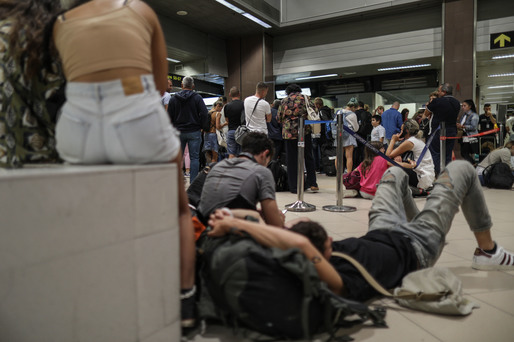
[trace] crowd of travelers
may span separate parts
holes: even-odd
[[[262,245],[281,249],[298,248],[314,265],[319,277],[334,294],[363,301],[377,295],[348,262],[331,258],[332,250],[347,252],[362,263],[378,281],[388,288],[398,285],[407,273],[434,265],[440,255],[454,216],[461,206],[478,246],[473,257],[473,267],[479,269],[514,269],[514,255],[500,247],[491,237],[491,220],[480,185],[489,166],[502,161],[513,169],[514,144],[511,117],[507,122],[508,143],[490,153],[480,162],[475,157],[478,152],[478,132],[487,132],[486,138],[495,141],[497,121],[488,104],[484,106],[485,113],[479,116],[472,100],[458,101],[452,94],[452,85],[445,83],[433,94],[425,109],[409,118],[409,109],[400,110],[400,102],[395,102],[386,110],[380,105],[371,114],[367,105],[353,97],[336,113],[319,97],[310,100],[296,83],[286,87],[286,98],[267,103],[269,84],[258,82],[254,94],[243,99],[237,86],[228,90],[229,102],[220,97],[209,111],[190,76],[182,79],[182,90],[171,96],[172,83],[167,78],[166,44],[157,16],[149,6],[140,0],[78,1],[68,9],[61,8],[61,0],[0,0],[0,56],[2,60],[0,79],[0,167],[17,168],[29,163],[117,164],[173,163],[188,173],[191,192],[196,190],[199,203],[191,209],[183,173],[174,181],[178,191],[178,203],[169,204],[178,208],[180,232],[180,273],[182,326],[186,328],[195,326],[196,283],[195,274],[195,232],[205,230],[204,236],[218,237],[237,232],[246,232]],[[335,169],[335,148],[343,148],[345,173],[358,170],[361,176],[359,196],[373,200],[369,214],[369,232],[363,237],[332,241],[320,225],[305,219],[287,223],[276,201],[276,177],[267,166],[273,161],[283,164],[289,192],[297,193],[299,118],[307,119],[309,107],[318,113],[324,124],[305,125],[304,138],[305,190],[319,192],[317,176]],[[451,162],[454,139],[446,140],[446,168],[440,169],[440,126],[443,121],[446,125],[446,138],[460,137],[462,160]],[[345,132],[341,146],[336,146],[334,123],[339,115],[353,134]],[[413,195],[429,196],[424,208],[420,211],[413,200]],[[243,140],[238,142],[241,125],[247,128]]]

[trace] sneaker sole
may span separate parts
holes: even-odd
[[[478,270],[490,271],[493,270],[514,270],[514,266],[510,265],[486,265],[476,264],[472,264],[472,268]]]

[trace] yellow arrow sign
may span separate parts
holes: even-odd
[[[508,36],[504,34],[499,35],[494,41],[494,44],[497,44],[499,41],[499,46],[501,47],[505,47],[505,41],[510,42],[511,42],[511,38]]]

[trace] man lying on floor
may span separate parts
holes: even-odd
[[[452,221],[460,205],[478,244],[473,257],[472,267],[481,270],[496,270],[503,269],[514,270],[514,255],[495,243],[492,239],[490,230],[492,223],[478,178],[472,165],[464,161],[453,161],[438,177],[422,211],[417,208],[408,187],[408,176],[398,167],[387,169],[379,185],[369,213],[369,232],[361,238],[351,238],[333,242],[324,229],[318,223],[307,221],[296,223],[290,230],[278,228],[235,218],[226,210],[218,210],[210,216],[209,225],[212,229],[208,234],[213,237],[222,236],[235,229],[246,232],[262,245],[284,249],[298,247],[315,266],[320,277],[334,293],[362,301],[369,299],[377,295],[375,291],[352,265],[340,258],[331,258],[331,251],[338,251],[348,254],[356,259],[386,288],[393,288],[400,285],[403,277],[407,274],[418,269],[433,266],[442,252],[446,236],[451,226]]]

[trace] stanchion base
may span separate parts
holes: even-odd
[[[311,212],[316,210],[316,206],[299,200],[295,202],[290,204],[289,204],[284,207],[288,209],[288,211],[297,212]]]
[[[348,206],[329,205],[325,206],[323,206],[323,210],[333,212],[353,212],[357,210],[356,207]]]

